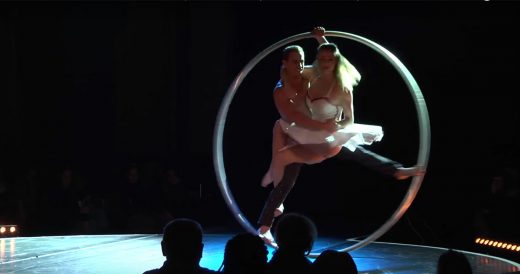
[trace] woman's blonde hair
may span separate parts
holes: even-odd
[[[361,79],[361,75],[357,70],[340,52],[336,44],[332,43],[321,44],[318,48],[318,53],[325,50],[329,51],[333,53],[337,60],[337,64],[334,71],[336,77],[339,83],[342,88],[346,88],[350,91],[352,91],[354,86],[358,84]],[[318,76],[320,73],[318,63],[319,61],[317,57],[313,64],[313,68]]]

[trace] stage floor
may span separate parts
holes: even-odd
[[[74,236],[0,238],[0,274],[13,273],[83,273],[141,273],[147,270],[160,267],[164,260],[160,247],[161,235],[136,234],[138,235],[108,235]],[[440,254],[447,249],[434,247],[410,245],[394,243],[376,242],[350,253],[357,264],[360,273],[435,273],[436,262]],[[501,258],[475,253],[465,252],[472,265],[475,274],[483,274],[504,273],[520,271],[520,264]],[[224,244],[233,234],[206,234],[204,239],[205,247],[201,265],[216,270],[220,267],[223,257]],[[313,252],[318,252],[325,248],[343,248],[352,244],[336,238],[319,238]],[[273,250],[269,247],[270,258]]]

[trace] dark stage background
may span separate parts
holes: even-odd
[[[198,200],[197,209],[190,213],[208,227],[238,228],[221,197],[212,163],[212,143],[214,124],[221,100],[237,74],[256,54],[283,38],[309,31],[315,26],[357,34],[376,42],[395,54],[414,75],[427,102],[431,124],[431,153],[428,171],[418,196],[404,217],[384,236],[384,240],[444,246],[471,247],[474,236],[483,235],[518,242],[518,107],[516,102],[520,45],[517,38],[520,4],[512,2],[402,3],[346,2],[91,2],[44,2],[0,3],[0,66],[2,70],[0,86],[0,172],[3,188],[0,215],[4,222],[21,222],[21,234],[40,235],[73,232],[55,230],[57,224],[45,222],[44,214],[21,213],[20,205],[32,195],[44,195],[58,179],[63,168],[72,169],[94,196],[104,202],[122,191],[120,182],[129,166],[137,167],[152,189],[168,167],[172,167]],[[334,233],[350,237],[367,235],[379,227],[397,207],[408,187],[408,183],[385,178],[356,164],[330,159],[322,164],[304,167],[298,183],[286,202],[286,210],[302,212],[314,218],[322,234]],[[236,94],[229,111],[224,141],[226,170],[234,196],[245,215],[253,224],[269,191],[258,185],[269,164],[272,126],[277,117],[271,94],[278,77],[280,54],[279,50],[261,61],[246,78]],[[354,95],[356,122],[382,125],[385,131],[384,141],[370,146],[371,150],[408,165],[415,164],[418,147],[417,117],[412,98],[397,72],[374,51],[352,41],[330,37],[361,73],[363,78]],[[494,222],[477,218],[488,201],[496,202],[490,193],[493,177],[505,173],[507,203],[494,212]],[[308,65],[313,59],[317,43],[309,38],[298,43],[306,48]],[[124,232],[120,226],[111,226],[109,220],[105,230],[89,230],[94,233]],[[22,186],[22,181],[30,175],[39,179],[31,186]]]

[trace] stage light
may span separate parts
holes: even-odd
[[[18,226],[16,225],[7,225],[4,224],[0,225],[0,235],[3,237],[7,237],[14,236],[18,234]]]
[[[481,237],[477,238],[476,237],[475,243],[481,245],[488,246],[496,248],[499,248],[512,251],[520,251],[520,245],[513,243],[509,243],[505,241],[497,241],[490,239],[479,238]]]

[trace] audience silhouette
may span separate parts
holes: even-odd
[[[296,273],[303,274],[308,273],[313,273],[312,262],[306,257],[311,251],[317,236],[317,229],[315,224],[311,219],[304,215],[297,213],[289,213],[282,216],[275,228],[275,237],[278,247],[268,264],[267,274]]]
[[[46,199],[43,203],[47,206],[45,220],[49,229],[48,233],[60,235],[71,234],[77,232],[77,229],[80,218],[80,208],[78,203],[81,199],[78,190],[78,185],[77,176],[71,167],[65,167],[58,174],[53,174],[52,183],[47,190]]]
[[[261,274],[265,273],[268,261],[267,256],[268,252],[263,240],[257,235],[245,232],[237,234],[226,242],[223,262],[219,271],[227,274]]]
[[[187,218],[178,218],[169,222],[163,229],[163,238],[161,242],[162,253],[166,258],[166,260],[161,268],[147,271],[142,274],[163,274],[167,273],[184,274],[201,274],[218,273],[218,272],[199,266],[199,263],[202,257],[204,244],[202,240],[203,236],[203,231],[201,225],[195,220]]]
[[[179,216],[188,216],[193,214],[198,202],[198,192],[191,190],[187,182],[179,176],[175,167],[169,166],[163,173],[158,188],[161,211],[161,215],[163,219],[167,218],[172,219]]]
[[[357,267],[352,257],[349,253],[329,249],[324,251],[317,257],[313,263],[314,273],[317,274],[357,274],[358,272]]]
[[[149,179],[142,174],[142,170],[136,165],[132,165],[126,170],[125,175],[115,194],[111,210],[113,226],[116,231],[123,231],[127,233],[156,233],[160,231],[162,224],[156,223],[157,207],[157,198]]]
[[[437,267],[437,274],[473,274],[472,269],[470,264],[467,258],[463,253],[450,249],[450,250],[443,252],[440,256],[438,260]]]

